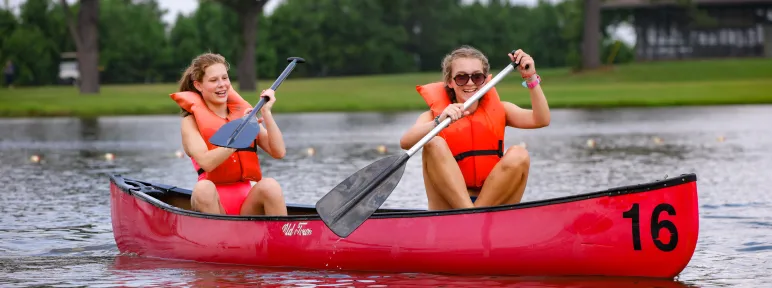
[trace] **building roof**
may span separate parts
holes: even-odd
[[[682,1],[674,0],[602,0],[601,5],[602,9],[625,8],[638,8],[662,6],[671,6]],[[733,5],[756,4],[772,4],[772,0],[690,0],[699,5]]]

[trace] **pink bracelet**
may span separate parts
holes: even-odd
[[[537,74],[535,74],[536,78],[536,80],[529,83],[525,83],[527,82],[525,81],[522,82],[522,86],[526,88],[531,89],[535,88],[536,86],[540,84],[541,80],[540,76]],[[533,78],[533,77],[534,76],[530,77]]]

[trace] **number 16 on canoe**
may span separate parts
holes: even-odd
[[[339,184],[318,201],[315,206],[323,222],[339,237],[347,237],[355,230],[383,204],[400,181],[404,171],[406,162],[438,133],[450,124],[452,120],[448,117],[406,152],[400,155],[396,155],[383,158],[358,171]],[[467,109],[478,100],[509,73],[514,70],[517,63],[510,63],[505,68],[464,103],[463,110]]]

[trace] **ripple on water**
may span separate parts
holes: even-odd
[[[2,119],[0,125],[0,236],[0,287],[52,286],[139,287],[209,286],[234,284],[273,285],[286,287],[361,284],[371,286],[419,285],[452,287],[483,286],[561,287],[628,286],[635,282],[611,279],[558,279],[452,276],[417,274],[344,273],[328,271],[271,270],[118,256],[112,232],[107,174],[115,174],[189,188],[196,179],[189,158],[174,155],[180,148],[179,117],[114,117],[91,119]],[[507,129],[506,147],[525,142],[532,162],[524,202],[608,189],[612,187],[642,183],[686,173],[698,174],[700,229],[696,253],[676,282],[637,283],[644,287],[709,287],[724,286],[757,287],[772,282],[772,227],[772,176],[772,124],[772,106],[733,106],[654,109],[554,110],[550,128],[534,130]],[[402,152],[397,143],[404,129],[414,122],[418,112],[402,113],[328,113],[275,115],[287,142],[287,156],[279,162],[261,154],[261,166],[265,175],[278,179],[289,202],[311,204],[351,174],[382,157]],[[384,207],[426,208],[421,173],[421,152],[408,161],[403,177]],[[36,164],[29,160],[33,155],[42,159]],[[385,153],[376,149],[383,144]]]

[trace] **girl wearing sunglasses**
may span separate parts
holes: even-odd
[[[415,124],[407,130],[400,141],[402,149],[409,149],[447,117],[453,122],[423,146],[422,155],[423,176],[430,210],[456,209],[519,203],[525,190],[531,158],[525,148],[516,144],[504,150],[503,146],[505,127],[526,129],[533,129],[548,126],[550,121],[549,107],[540,85],[541,78],[536,73],[534,59],[520,49],[508,54],[510,60],[518,64],[516,68],[523,80],[522,86],[530,91],[532,109],[523,109],[509,102],[501,101],[494,86],[481,99],[463,111],[463,103],[472,96],[490,80],[488,58],[477,49],[464,45],[448,54],[442,61],[443,81],[417,86],[417,90],[431,109],[419,115]]]

